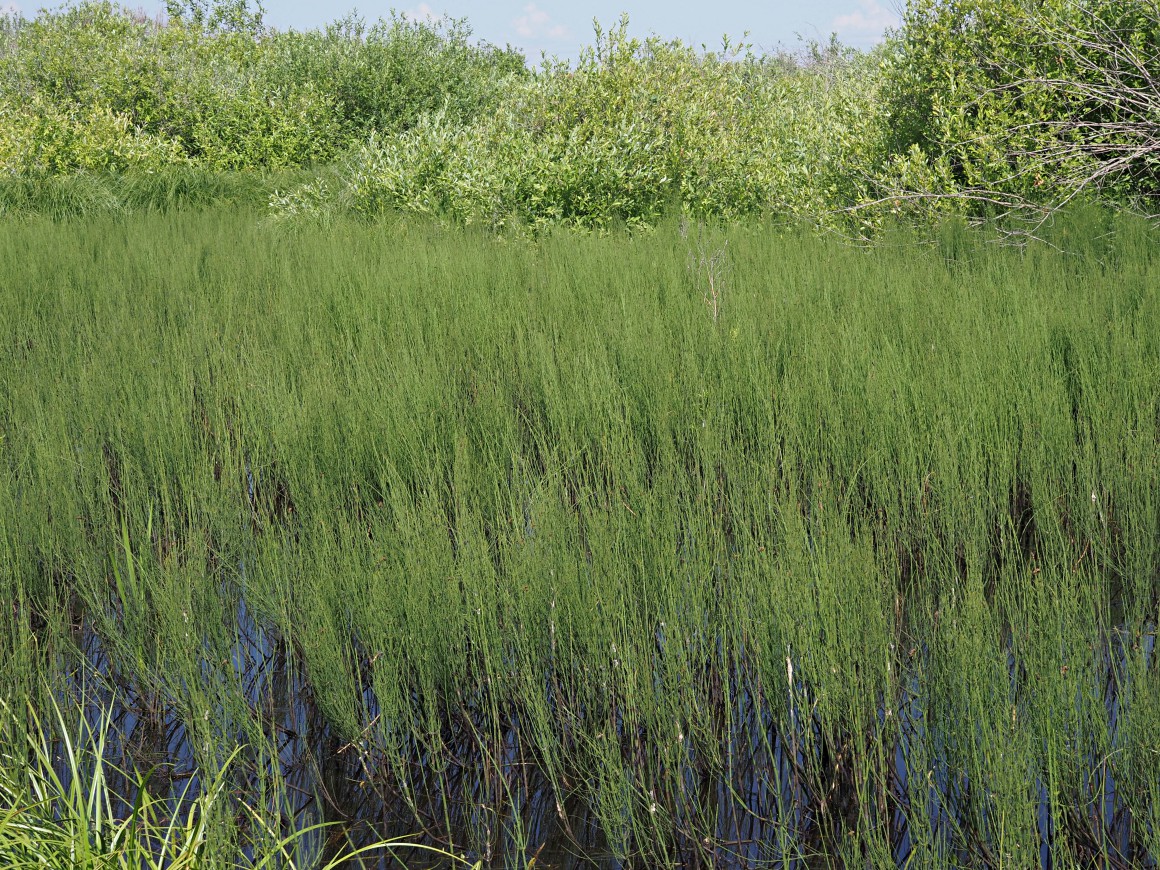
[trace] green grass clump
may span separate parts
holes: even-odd
[[[667,226],[640,236],[550,233],[535,243],[405,221],[280,228],[230,210],[76,220],[10,220],[0,237],[0,699],[44,713],[50,694],[74,690],[117,712],[115,753],[185,776],[219,771],[262,823],[223,812],[215,838],[235,844],[260,827],[276,840],[322,822],[343,834],[317,853],[405,833],[485,864],[558,864],[570,850],[638,866],[740,864],[746,866],[1035,866],[1150,865],[1160,852],[1160,674],[1154,641],[1160,604],[1158,323],[1160,264],[1151,226],[1101,212],[1074,212],[1049,229],[1051,243],[1014,251],[956,226],[925,247],[901,233],[869,251],[786,229]],[[0,747],[5,759],[24,758],[26,738],[13,731]]]
[[[228,767],[240,750],[236,750],[212,778],[194,791],[192,779],[170,797],[159,796],[149,779],[157,771],[121,770],[108,761],[115,732],[110,709],[101,710],[96,723],[88,721],[83,705],[77,710],[77,726],[70,723],[61,708],[52,702],[53,722],[42,722],[32,707],[23,723],[3,706],[0,727],[6,749],[20,750],[20,732],[31,726],[22,756],[0,755],[0,856],[6,868],[69,868],[75,870],[190,870],[200,868],[320,867],[335,870],[372,851],[392,853],[402,848],[436,855],[448,866],[469,865],[465,858],[396,839],[340,850],[327,860],[309,847],[308,836],[326,827],[323,823],[302,827],[284,836],[273,830],[261,811],[226,793]],[[224,839],[222,835],[235,829],[230,823],[229,814],[252,825],[248,842]]]

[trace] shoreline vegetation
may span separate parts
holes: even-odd
[[[1158,247],[1150,222],[1097,208],[1063,214],[1044,243],[1002,248],[985,231],[946,225],[936,247],[893,241],[866,251],[799,229],[665,225],[644,236],[561,231],[535,242],[412,220],[369,223],[346,217],[307,235],[228,208],[115,218],[18,221],[0,233],[4,294],[0,294],[0,621],[0,690],[10,714],[3,749],[10,791],[20,794],[25,736],[41,739],[25,704],[59,740],[52,704],[107,722],[115,763],[150,774],[158,799],[224,777],[204,866],[245,866],[268,843],[326,821],[339,839],[305,838],[297,862],[402,834],[477,862],[567,866],[570,854],[616,866],[971,865],[1001,854],[1013,866],[1152,866],[1160,832],[1160,677],[1156,647],[1158,543]],[[714,311],[703,253],[718,253]],[[396,850],[405,865],[423,867],[423,854]]]
[[[533,67],[517,50],[474,42],[466,20],[412,21],[398,14],[371,24],[353,14],[322,29],[302,32],[271,30],[244,0],[171,0],[167,15],[156,21],[108,2],[84,2],[26,17],[0,17],[0,211],[93,214],[240,198],[262,202],[272,219],[293,221],[406,214],[492,228],[646,228],[675,213],[706,220],[760,219],[807,223],[870,239],[899,219],[916,225],[956,215],[975,221],[1004,219],[1016,234],[1032,235],[1060,204],[1092,199],[1151,213],[1157,191],[1155,118],[1160,109],[1160,22],[1149,0],[1053,0],[1030,7],[1016,0],[912,0],[900,28],[872,50],[858,53],[833,41],[762,53],[740,39],[709,51],[658,37],[634,38],[627,19],[596,32],[574,64],[547,58]]]
[[[159,22],[102,1],[0,19],[0,866],[49,870],[427,868],[1145,868],[1160,867],[1160,248],[1154,216],[1160,148],[1160,18],[1147,0],[912,0],[899,30],[867,53],[832,42],[761,55],[741,41],[709,51],[597,24],[592,45],[571,65],[473,41],[468,22],[343,19],[317,32],[274,32],[244,0],[173,2]]]

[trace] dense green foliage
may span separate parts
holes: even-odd
[[[785,217],[818,214],[832,202],[856,197],[877,124],[873,61],[834,48],[816,54],[803,66],[788,56],[755,56],[741,46],[725,47],[722,53],[700,53],[677,42],[630,39],[625,20],[583,52],[575,68],[549,64],[534,77],[511,84],[497,110],[466,126],[441,113],[402,136],[375,139],[352,156],[336,181],[325,179],[274,202],[287,217],[343,209],[369,215],[393,210],[450,215],[465,222],[596,225],[653,223],[673,204],[693,214],[733,217],[767,213]]]
[[[162,217],[8,222],[0,241],[0,470],[0,696],[19,712],[24,699],[81,690],[136,713],[117,720],[130,758],[180,774],[218,770],[236,745],[245,747],[229,769],[257,810],[292,746],[306,747],[316,800],[299,819],[270,808],[269,828],[365,814],[380,835],[417,832],[492,866],[573,837],[644,867],[707,864],[740,850],[749,867],[826,855],[833,866],[893,866],[903,829],[919,866],[1035,866],[1044,847],[1056,866],[1146,866],[1160,854],[1160,677],[1155,640],[1158,610],[1160,249],[1147,226],[1096,212],[1057,224],[1053,244],[1010,251],[952,224],[932,250],[897,244],[865,252],[805,234],[667,226],[637,237],[556,233],[535,244],[434,225],[341,220],[307,233],[224,212]],[[254,829],[227,812],[220,821],[223,843]],[[707,306],[706,262],[716,269],[717,317]],[[4,736],[4,764],[24,751]]]
[[[1133,206],[1160,192],[1160,19],[1151,0],[912,0],[900,32],[866,54],[831,45],[762,55],[740,42],[714,52],[601,27],[578,61],[530,68],[516,51],[473,42],[466,22],[343,19],[321,31],[275,33],[246,0],[171,0],[165,21],[89,0],[31,18],[0,18],[0,867],[338,867],[350,850],[397,861],[551,867],[575,853],[616,866],[1155,867],[1160,856],[1160,396],[1160,261],[1154,227],[1113,212],[1075,208],[1035,227],[1048,241],[1012,251],[949,215],[1046,214],[1085,191]],[[820,223],[892,243],[861,251],[785,224]],[[895,223],[918,214],[921,234]]]
[[[245,0],[172,2],[166,22],[151,21],[104,0],[0,23],[0,176],[41,179],[79,173],[117,178],[187,165],[210,171],[330,167],[312,180],[287,178],[270,204],[279,219],[405,211],[491,226],[652,224],[669,208],[728,219],[748,215],[829,221],[852,213],[861,232],[881,227],[890,214],[956,211],[984,215],[1027,206],[1056,204],[1087,188],[1121,203],[1156,194],[1160,151],[1154,129],[1160,108],[1160,21],[1150,0],[913,0],[906,9],[903,27],[870,53],[814,46],[800,53],[755,54],[742,43],[707,52],[658,37],[631,39],[625,21],[596,37],[574,65],[548,59],[534,72],[517,51],[472,43],[465,21],[414,22],[398,15],[371,25],[352,15],[321,30],[283,33],[268,29]]]
[[[531,74],[515,52],[472,46],[464,22],[414,23],[398,17],[371,27],[352,17],[319,32],[267,32],[243,4],[173,10],[168,24],[144,20],[108,3],[85,3],[27,21],[10,21],[0,68],[0,169],[10,176],[35,178],[73,173],[154,172],[177,164],[224,170],[316,166],[337,161],[336,170],[301,188],[289,180],[273,206],[281,217],[349,210],[367,215],[396,210],[447,215],[466,222],[598,225],[653,222],[673,203],[701,215],[816,215],[833,203],[857,198],[877,140],[876,61],[831,47],[798,61],[786,55],[755,56],[741,44],[705,54],[673,41],[631,39],[624,23],[597,38],[574,68],[551,62]],[[22,207],[8,196],[9,211]]]
[[[900,31],[870,53],[829,45],[761,56],[742,42],[711,51],[601,27],[578,61],[528,68],[517,51],[473,43],[466,22],[343,19],[322,31],[275,33],[246,0],[171,0],[164,22],[89,0],[32,18],[0,17],[0,867],[337,867],[352,849],[405,862],[552,867],[573,852],[620,866],[1156,866],[1160,853],[1160,502],[1159,267],[1154,227],[1111,212],[1074,210],[1035,227],[1049,244],[1003,250],[950,215],[1045,214],[1084,191],[1135,206],[1160,192],[1160,21],[1150,0],[912,0]],[[892,242],[864,252],[789,228],[815,222]],[[893,218],[924,217],[924,247]]]
[[[1160,149],[1131,156],[1125,149],[1135,143],[1124,131],[1143,121],[1155,128],[1160,93],[1160,17],[1152,0],[1050,0],[1030,5],[1020,0],[913,0],[907,6],[883,93],[888,112],[895,175],[910,189],[944,193],[967,189],[1042,201],[1093,173],[1099,160],[1124,160],[1104,181],[1107,194],[1157,193]]]
[[[439,110],[463,123],[494,103],[502,91],[500,80],[525,73],[520,54],[472,44],[464,22],[412,22],[397,16],[369,27],[352,16],[321,32],[269,32],[241,5],[210,15],[187,13],[160,24],[102,0],[39,14],[34,20],[8,19],[0,38],[0,173],[30,175],[93,171],[148,171],[185,162],[216,169],[299,167],[326,163],[373,131],[392,133],[412,126],[427,113]]]

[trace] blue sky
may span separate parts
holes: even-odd
[[[718,47],[724,34],[737,39],[748,30],[750,42],[763,49],[796,46],[799,35],[807,39],[827,40],[833,31],[845,42],[864,49],[878,41],[887,27],[897,26],[900,0],[814,0],[810,2],[746,2],[742,0],[711,0],[699,3],[676,3],[664,0],[588,0],[584,3],[556,0],[504,0],[482,3],[465,0],[410,0],[398,9],[416,17],[445,14],[467,18],[479,37],[501,45],[509,43],[524,50],[531,61],[537,59],[542,51],[574,59],[580,46],[592,42],[594,17],[606,26],[615,23],[624,11],[630,16],[630,31],[635,35],[656,34],[665,37],[677,37],[696,46]],[[299,15],[304,25],[310,5],[302,0],[267,0],[270,21],[277,26],[284,11],[289,26],[303,26],[289,19]],[[359,10],[369,18],[382,14],[387,7],[366,7]]]
[[[392,7],[415,17],[437,17],[443,14],[467,18],[477,37],[501,45],[509,43],[523,50],[531,61],[537,61],[542,51],[574,59],[580,46],[591,42],[593,17],[608,25],[615,23],[623,11],[630,15],[630,31],[639,37],[653,33],[665,37],[677,37],[695,46],[718,47],[724,33],[736,38],[749,31],[749,41],[766,51],[782,46],[794,48],[798,36],[825,41],[835,31],[844,42],[864,49],[879,40],[885,28],[897,25],[902,0],[813,0],[809,2],[743,2],[739,0],[710,0],[694,4],[664,0],[496,0],[481,2],[469,0],[396,0],[392,3],[364,0],[356,9],[370,21],[386,15]],[[319,27],[356,7],[341,0],[320,3],[313,0],[264,0],[267,23],[279,29]],[[58,6],[33,0],[0,0],[0,11],[19,9],[31,16],[40,5]],[[154,14],[165,5],[163,0],[120,0],[124,5]]]

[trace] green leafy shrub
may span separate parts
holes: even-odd
[[[310,82],[330,99],[348,131],[364,138],[370,131],[395,132],[413,128],[423,116],[442,110],[453,123],[464,124],[491,110],[499,100],[506,78],[528,76],[523,56],[516,50],[471,42],[472,31],[465,20],[445,18],[434,21],[412,21],[392,11],[389,18],[370,24],[353,13],[321,30],[269,34],[261,64],[263,80],[275,88],[289,89],[301,82]]]
[[[1032,7],[1017,0],[916,0],[909,4],[885,74],[888,148],[893,155],[885,186],[942,199],[951,198],[977,213],[1025,202],[1060,200],[1095,182],[1106,191],[1118,194],[1156,190],[1157,151],[1143,140],[1154,141],[1155,113],[1160,110],[1160,23],[1153,4],[1141,0],[1047,0]]]
[[[129,117],[106,106],[52,102],[35,93],[30,100],[21,104],[0,97],[0,174],[33,176],[81,171],[101,171],[152,170],[185,162],[186,158],[178,143],[170,139],[150,134],[133,124]]]
[[[500,81],[524,68],[521,55],[511,50],[471,44],[465,22],[409,22],[397,16],[370,27],[350,18],[322,32],[280,33],[266,29],[245,1],[169,3],[169,20],[154,20],[104,0],[39,13],[33,20],[7,18],[0,43],[0,107],[5,123],[0,133],[0,168],[12,174],[147,170],[190,162],[216,169],[305,167],[330,162],[374,130],[408,130],[425,114],[439,109],[461,122],[476,116],[498,97]]]
[[[1160,107],[1160,24],[1148,0],[1049,0],[1030,7],[1019,0],[915,0],[885,45],[865,54],[817,44],[800,56],[755,54],[743,43],[700,52],[678,41],[630,38],[626,21],[597,37],[574,66],[550,60],[531,73],[516,50],[473,42],[465,20],[413,21],[397,13],[372,25],[352,14],[322,30],[281,33],[267,28],[248,0],[169,0],[167,20],[153,20],[105,0],[87,0],[25,20],[9,15],[0,22],[0,172],[11,178],[46,178],[74,173],[133,174],[189,165],[215,171],[329,168],[299,188],[287,185],[270,200],[278,219],[352,211],[369,216],[391,211],[444,216],[463,223],[602,226],[652,224],[669,208],[724,220],[761,214],[834,223],[855,215],[860,231],[873,232],[892,217],[1050,209],[1091,187],[1121,200],[1160,195],[1160,148],[1154,131]]]
[[[345,146],[344,126],[334,109],[332,101],[309,83],[272,95],[263,83],[252,78],[240,77],[231,86],[217,88],[194,121],[190,145],[193,159],[215,169],[289,168],[321,164],[333,159]]]
[[[682,43],[629,38],[624,20],[583,53],[576,67],[549,62],[532,78],[510,82],[496,111],[466,126],[442,110],[399,134],[371,139],[348,161],[337,185],[329,183],[277,198],[273,205],[283,216],[344,206],[367,215],[390,210],[448,215],[460,221],[502,224],[514,217],[535,225],[561,223],[581,226],[642,225],[655,221],[673,203],[694,214],[730,218],[753,214],[816,215],[859,188],[862,163],[874,157],[876,68],[869,59],[832,47],[801,64],[789,64],[784,56],[756,56],[741,46],[725,46],[721,53],[699,53]]]

